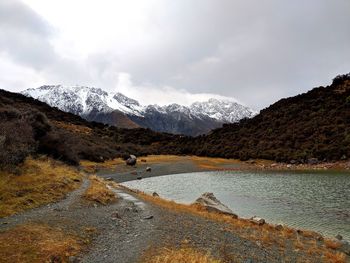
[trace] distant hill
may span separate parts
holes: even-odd
[[[306,93],[290,98],[282,99],[262,111],[252,119],[246,119],[234,124],[226,124],[221,128],[215,130],[206,136],[200,136],[190,142],[184,142],[180,147],[182,152],[208,156],[216,156],[246,160],[250,158],[260,158],[281,161],[293,161],[304,162],[311,158],[316,158],[320,161],[346,159],[350,158],[350,74],[337,76],[330,86],[316,88]]]

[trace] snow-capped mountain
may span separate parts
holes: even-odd
[[[68,87],[60,85],[46,85],[38,88],[25,90],[21,93],[44,102],[63,111],[79,115],[90,121],[95,121],[122,127],[146,127],[160,132],[182,133],[188,135],[197,135],[209,132],[212,129],[220,127],[224,123],[229,123],[238,121],[243,118],[250,118],[257,113],[247,107],[230,100],[226,100],[210,99],[204,102],[196,102],[189,106],[189,107],[177,104],[172,104],[164,106],[153,105],[143,106],[139,102],[120,93],[110,93],[98,88],[79,86]]]
[[[21,93],[39,100],[46,103],[51,106],[56,107],[63,111],[72,113],[77,115],[84,116],[88,115],[92,112],[110,112],[117,110],[127,114],[138,115],[143,111],[143,107],[138,102],[127,97],[120,93],[110,94],[98,88],[79,86],[73,86],[71,87],[59,85],[46,85],[33,89],[28,89],[22,92]]]

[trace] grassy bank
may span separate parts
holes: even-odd
[[[5,217],[25,210],[30,209],[46,204],[51,203],[63,198],[67,193],[79,187],[82,181],[82,174],[77,170],[60,162],[47,158],[43,157],[38,159],[28,158],[19,168],[19,174],[15,174],[8,172],[0,171],[0,217]]]

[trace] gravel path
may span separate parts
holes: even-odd
[[[152,163],[146,163],[140,162],[134,167],[124,165],[120,165],[116,166],[115,170],[102,170],[98,171],[98,175],[104,178],[110,178],[119,183],[128,181],[135,180],[140,176],[143,178],[147,178],[172,174],[189,173],[194,172],[205,171],[205,170],[196,165],[193,161],[189,160],[184,160],[180,162],[174,162]],[[150,172],[145,171],[147,167],[151,168]]]

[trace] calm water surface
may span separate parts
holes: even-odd
[[[332,237],[339,233],[346,239],[350,241],[350,173],[275,173],[229,172],[199,172],[164,176],[149,178],[138,181],[131,181],[122,183],[128,187],[151,193],[155,191],[164,198],[183,203],[191,203],[204,192],[213,192],[216,197],[240,216],[247,218],[256,215],[264,218],[270,223],[282,223],[294,227],[314,230],[328,236]]]

